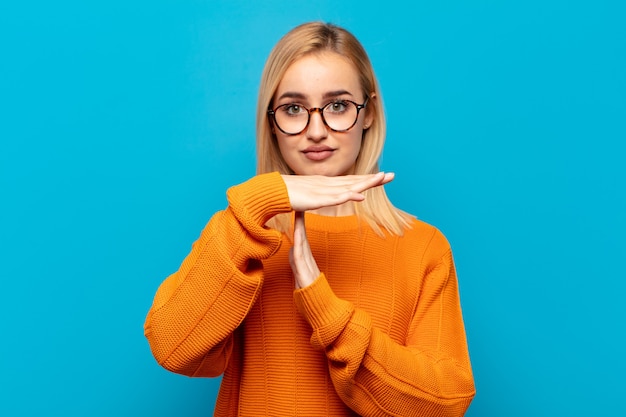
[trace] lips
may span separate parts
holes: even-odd
[[[311,160],[316,161],[321,161],[326,159],[330,157],[333,153],[336,150],[327,146],[311,146],[302,151],[305,157]]]

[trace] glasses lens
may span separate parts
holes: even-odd
[[[350,101],[336,101],[330,103],[324,107],[323,112],[324,119],[330,128],[337,131],[342,131],[350,129],[356,121],[358,114],[358,112],[356,104]]]
[[[297,134],[303,131],[307,126],[309,117],[308,110],[302,106],[295,104],[285,104],[276,108],[274,113],[275,121],[279,128],[279,129],[288,134]]]

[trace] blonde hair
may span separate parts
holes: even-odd
[[[307,55],[329,51],[343,56],[353,64],[359,75],[360,84],[364,94],[371,98],[365,111],[373,112],[374,116],[371,125],[365,130],[360,151],[355,163],[354,174],[370,174],[379,172],[379,160],[383,149],[386,132],[386,125],[380,89],[368,56],[360,42],[348,31],[335,25],[319,22],[313,22],[300,25],[290,31],[275,45],[268,58],[261,78],[257,111],[257,174],[277,171],[283,174],[293,174],[280,152],[267,112],[272,104],[273,97],[288,67],[297,60]],[[409,227],[412,216],[394,207],[386,195],[383,187],[376,187],[365,192],[366,200],[355,205],[356,215],[363,219],[378,233],[382,235],[381,227],[396,235],[402,235],[404,229]],[[288,230],[290,218],[280,214],[268,222],[269,226],[284,232]]]

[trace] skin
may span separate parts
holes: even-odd
[[[360,112],[356,125],[346,132],[335,132],[326,127],[319,112],[313,112],[307,129],[298,135],[287,135],[275,128],[275,132],[281,155],[296,175],[314,175],[335,176],[351,174],[361,147],[364,124],[371,124],[372,115],[365,110]],[[290,103],[296,103],[308,108],[321,107],[335,100],[345,99],[360,103],[365,102],[365,95],[361,89],[357,72],[352,63],[342,56],[331,52],[325,52],[320,54],[308,55],[296,61],[288,68],[275,93],[273,103],[274,107]],[[308,159],[306,150],[317,147],[329,149],[330,156],[320,161]]]
[[[308,127],[301,134],[290,136],[274,128],[281,155],[296,175],[283,175],[295,217],[293,243],[289,258],[295,281],[296,288],[304,288],[313,283],[320,273],[307,239],[304,221],[304,211],[310,211],[329,216],[344,216],[354,214],[354,203],[364,200],[363,192],[370,188],[383,185],[394,179],[394,173],[381,173],[366,175],[353,175],[355,162],[359,154],[364,129],[372,123],[373,115],[364,110],[360,112],[356,125],[346,132],[335,132],[326,127],[318,111],[312,114]],[[365,95],[360,87],[358,73],[347,59],[332,51],[306,56],[294,62],[287,70],[274,95],[274,107],[287,103],[297,103],[308,108],[322,107],[335,99],[347,99],[362,104],[365,100]],[[312,148],[325,148],[324,158],[316,160],[308,158],[306,152]],[[371,93],[371,101],[376,96]]]

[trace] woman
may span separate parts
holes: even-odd
[[[179,269],[161,284],[145,322],[145,333],[157,361],[168,370],[190,376],[223,376],[214,416],[459,416],[464,414],[475,393],[463,325],[456,278],[449,244],[438,230],[391,206],[382,186],[393,179],[393,174],[377,172],[385,135],[385,124],[380,92],[369,59],[359,42],[343,28],[321,23],[310,23],[298,26],[281,39],[270,54],[261,81],[257,122],[258,176],[227,190],[228,207],[213,216]]]

